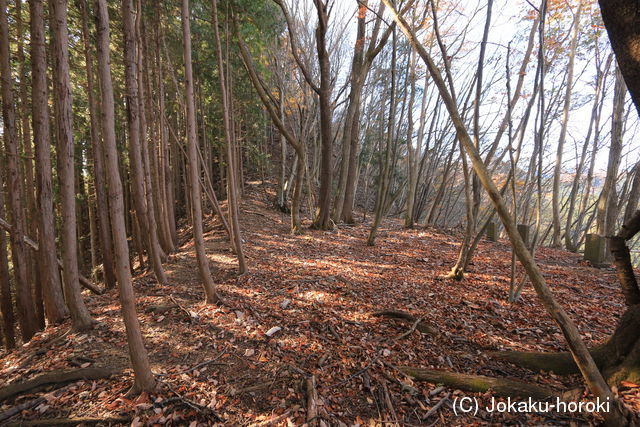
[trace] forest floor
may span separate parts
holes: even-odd
[[[160,287],[149,273],[135,277],[139,314],[153,370],[161,381],[160,392],[129,399],[124,396],[133,381],[116,290],[101,295],[85,294],[90,310],[99,323],[89,334],[70,333],[68,323],[47,329],[28,344],[0,356],[0,384],[8,384],[52,370],[104,365],[123,371],[107,379],[75,382],[53,391],[39,390],[0,402],[0,413],[44,395],[39,404],[12,417],[8,422],[77,417],[111,419],[102,425],[203,425],[215,423],[218,415],[223,425],[300,425],[305,422],[307,405],[305,379],[315,375],[319,420],[331,425],[444,425],[531,424],[568,425],[597,423],[598,419],[588,414],[498,414],[481,410],[474,416],[456,416],[451,406],[454,399],[469,395],[489,405],[492,393],[469,393],[428,383],[414,382],[392,367],[405,365],[517,379],[558,390],[575,389],[583,384],[578,376],[566,377],[528,371],[489,357],[486,352],[498,350],[565,351],[563,337],[528,285],[518,303],[507,302],[511,253],[507,241],[481,243],[464,281],[441,279],[456,259],[460,236],[425,228],[403,229],[401,222],[389,218],[382,225],[374,248],[366,246],[368,223],[341,227],[329,232],[306,230],[303,235],[289,235],[289,216],[272,208],[273,188],[257,184],[248,186],[241,210],[241,223],[249,272],[239,277],[224,232],[215,219],[208,223],[206,238],[212,270],[226,303],[222,306],[205,306],[189,229],[181,230],[181,246],[165,263],[170,285]],[[605,341],[625,308],[613,269],[593,269],[576,254],[545,248],[538,250],[537,259],[552,290],[574,320],[588,346]],[[438,331],[431,335],[411,330],[411,323],[374,316],[376,311],[393,309],[406,311]],[[640,411],[640,387],[630,384],[616,391],[630,407]],[[274,326],[282,329],[268,336]]]

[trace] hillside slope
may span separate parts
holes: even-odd
[[[507,242],[482,242],[465,281],[440,280],[456,259],[459,238],[424,228],[405,230],[395,219],[383,222],[375,248],[366,246],[367,225],[345,226],[330,232],[306,230],[302,236],[289,235],[289,217],[271,208],[270,188],[252,184],[242,204],[241,222],[249,273],[238,277],[225,235],[214,219],[205,235],[213,273],[225,299],[225,306],[205,306],[189,230],[183,229],[181,248],[165,264],[170,284],[162,287],[144,273],[135,279],[139,313],[154,372],[160,374],[161,391],[127,400],[124,396],[132,381],[116,291],[99,296],[85,294],[90,310],[100,322],[90,334],[70,334],[68,323],[48,329],[17,351],[0,355],[0,384],[7,384],[53,370],[106,365],[123,371],[111,378],[73,383],[55,391],[37,390],[0,402],[0,413],[45,394],[45,400],[12,417],[9,421],[85,417],[89,423],[110,418],[104,425],[178,424],[217,423],[227,424],[298,425],[305,423],[311,374],[315,377],[319,415],[314,421],[345,425],[387,422],[405,425],[458,425],[508,422],[535,423],[596,422],[586,414],[573,419],[565,414],[526,415],[478,413],[476,417],[456,417],[450,403],[465,394],[489,402],[490,394],[471,393],[412,381],[393,367],[407,365],[521,380],[560,391],[581,386],[580,378],[533,373],[486,356],[490,350],[564,350],[562,336],[528,287],[519,303],[508,303],[510,252]],[[578,255],[558,250],[540,249],[537,257],[551,288],[573,318],[588,345],[602,343],[612,331],[624,307],[613,271],[594,269],[583,263]],[[434,333],[421,333],[414,322],[403,322],[373,315],[380,310],[402,310],[421,320]],[[619,391],[636,410],[640,409],[638,388],[632,385]]]

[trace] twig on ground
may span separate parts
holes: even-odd
[[[428,419],[431,415],[435,414],[440,408],[448,399],[450,395],[450,393],[448,393],[439,401],[425,414],[424,419]]]

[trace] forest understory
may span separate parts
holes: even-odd
[[[499,350],[536,351],[566,351],[561,332],[545,312],[529,285],[518,303],[509,303],[510,247],[505,239],[495,243],[483,240],[464,280],[443,279],[460,246],[457,230],[404,229],[400,220],[388,219],[382,223],[376,247],[367,246],[368,221],[326,232],[305,229],[303,235],[291,235],[289,217],[273,207],[275,187],[255,182],[247,187],[240,214],[245,254],[252,266],[248,273],[238,276],[224,231],[216,219],[206,218],[205,241],[224,305],[205,305],[190,230],[181,229],[181,245],[165,265],[170,284],[159,287],[151,273],[137,272],[135,283],[138,311],[153,370],[160,383],[158,393],[124,397],[134,378],[128,362],[126,339],[115,289],[102,295],[83,293],[90,311],[99,322],[88,334],[70,333],[69,322],[48,328],[22,347],[0,355],[0,384],[11,384],[36,377],[44,372],[101,368],[122,373],[106,378],[101,370],[94,379],[33,388],[0,401],[0,424],[14,425],[122,425],[301,425],[308,422],[329,425],[486,425],[491,424],[560,425],[596,424],[600,420],[588,414],[497,414],[481,410],[474,416],[454,415],[453,400],[466,396],[479,398],[482,408],[490,403],[492,392],[477,393],[414,380],[396,368],[407,366],[517,380],[559,393],[572,390],[572,400],[589,398],[580,377],[533,372],[494,358],[488,353]],[[609,337],[626,306],[613,269],[594,269],[575,253],[542,247],[535,254],[549,286],[575,322],[589,348]],[[640,411],[640,386],[626,381],[615,391],[630,409]],[[379,315],[384,311],[395,310],[411,314],[415,320],[403,321]],[[310,421],[308,410],[318,414]]]

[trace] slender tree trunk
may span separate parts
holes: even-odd
[[[572,36],[569,51],[569,56],[567,68],[566,91],[564,101],[562,121],[557,148],[555,164],[554,168],[552,202],[552,210],[553,214],[552,219],[553,228],[552,241],[552,246],[557,247],[561,245],[560,239],[561,231],[560,204],[561,191],[560,186],[562,165],[562,161],[571,105],[571,96],[573,87],[574,67],[574,61],[578,43],[579,37],[580,20],[583,3],[584,2],[580,1],[574,19],[572,30]]]
[[[215,44],[218,57],[219,83],[222,102],[223,122],[227,152],[227,158],[229,166],[228,175],[228,204],[229,220],[232,232],[233,243],[238,259],[239,274],[244,274],[247,270],[242,247],[242,239],[238,216],[239,212],[238,185],[236,181],[237,177],[237,164],[234,149],[235,142],[233,139],[233,134],[231,116],[231,107],[229,101],[229,93],[227,89],[224,69],[225,70],[218,27],[217,6],[217,0],[212,0],[212,20],[215,39]],[[185,61],[187,61],[186,57],[187,51],[186,37],[190,35],[189,30],[188,23],[186,29],[183,23],[183,29],[185,40]],[[188,20],[188,5],[183,4],[183,11]],[[191,74],[190,63],[188,73]],[[187,89],[187,97],[189,97],[189,89]],[[189,64],[191,55],[189,51]],[[188,48],[190,52],[190,42]]]
[[[69,66],[69,40],[67,22],[67,0],[49,0],[51,25],[53,33],[54,71],[54,98],[57,134],[56,145],[61,205],[62,226],[61,231],[63,270],[64,294],[72,319],[73,328],[78,331],[89,329],[92,325],[93,321],[82,299],[79,281],[79,275],[77,251],[77,228],[74,170],[74,145],[72,129],[72,105]]]
[[[28,266],[26,248],[22,237],[25,233],[25,221],[23,209],[22,191],[18,160],[18,144],[15,107],[13,93],[13,83],[11,74],[7,9],[6,0],[0,0],[0,69],[2,104],[3,130],[3,138],[5,154],[7,188],[8,194],[7,198],[12,228],[10,236],[16,295],[16,303],[23,342],[29,341],[38,329],[38,323],[35,315],[35,308],[27,271]]]
[[[617,207],[616,183],[622,151],[622,141],[624,122],[625,97],[627,90],[624,79],[618,67],[617,69],[614,95],[612,119],[611,142],[608,161],[607,171],[601,194],[598,200],[597,208],[596,225],[597,233],[603,236],[610,236],[614,234],[615,230],[615,219],[617,216]],[[606,258],[609,258],[608,241],[602,249]]]
[[[48,102],[47,66],[45,40],[44,9],[43,0],[29,0],[30,5],[31,35],[32,93],[32,121],[35,150],[37,205],[37,213],[40,279],[42,283],[43,295],[46,316],[49,323],[54,324],[61,322],[68,314],[64,299],[57,260],[55,238],[55,225],[52,190],[50,125]]]
[[[25,35],[23,29],[22,0],[15,0],[15,8],[17,39],[17,56],[19,81],[20,102],[17,108],[17,113],[20,120],[22,154],[22,166],[24,187],[25,213],[25,221],[27,225],[35,223],[36,205],[32,147],[29,108],[30,104],[28,86],[29,86],[27,68],[28,63],[25,59],[24,50]],[[42,282],[37,276],[38,265],[39,259],[37,257],[27,259],[27,272],[28,282],[33,284],[34,302],[40,328],[45,327],[44,318],[45,320],[42,293]],[[35,233],[30,235],[35,238]]]
[[[101,137],[99,131],[97,104],[94,95],[95,86],[94,81],[93,58],[89,41],[88,14],[86,0],[80,0],[82,16],[82,27],[87,79],[87,93],[89,105],[92,156],[93,160],[94,184],[97,206],[98,226],[101,248],[105,284],[108,289],[115,287],[115,278],[113,264],[113,247],[108,213],[107,190],[105,183],[104,164],[102,146],[100,142]]]
[[[329,54],[326,45],[326,37],[328,29],[328,5],[322,0],[314,0],[318,18],[318,23],[315,34],[317,55],[319,63],[320,75],[319,99],[320,119],[321,152],[320,175],[320,186],[318,204],[318,211],[314,223],[315,228],[325,230],[333,228],[330,216],[331,204],[332,178],[333,171],[332,166],[332,150],[333,146],[332,115],[333,111],[331,99],[332,85]]]
[[[9,271],[7,245],[6,235],[5,230],[0,229],[0,311],[2,319],[2,334],[4,338],[4,345],[7,350],[14,348],[16,343],[15,338],[15,320],[11,290],[10,275]],[[4,187],[2,177],[0,174],[0,217],[4,217],[5,213],[4,204]],[[4,156],[0,156],[0,166],[4,166]]]
[[[565,245],[568,250],[575,252],[578,248],[574,241],[573,235],[575,234],[572,229],[574,213],[579,186],[582,181],[582,173],[586,160],[589,143],[594,132],[594,124],[599,123],[599,114],[600,110],[599,106],[602,102],[604,98],[602,93],[608,70],[613,56],[609,55],[607,62],[603,71],[598,69],[596,81],[596,88],[589,126],[585,139],[578,164],[576,170],[569,197],[569,204],[565,229]],[[597,135],[597,128],[595,132]]]
[[[191,206],[191,214],[195,246],[200,274],[203,284],[207,303],[217,303],[220,299],[216,291],[210,269],[203,237],[202,208],[200,180],[200,166],[197,155],[197,127],[195,113],[194,88],[192,66],[189,0],[182,0],[181,13],[185,68],[185,95],[187,110],[187,156],[189,167]]]
[[[391,76],[389,101],[390,103],[387,132],[386,145],[383,162],[380,166],[380,172],[374,218],[368,237],[367,242],[368,246],[374,246],[378,228],[383,218],[390,178],[389,174],[391,158],[391,147],[395,138],[396,93],[396,48],[397,44],[396,31],[394,30],[393,35],[391,65]]]
[[[146,201],[144,170],[140,125],[138,78],[136,56],[136,45],[134,15],[132,0],[122,0],[122,8],[126,93],[128,120],[129,146],[129,154],[132,183],[132,195],[135,207],[137,222],[141,232],[141,238],[148,252],[149,260],[153,268],[157,282],[163,284],[168,283],[161,261],[161,251],[156,230],[151,228],[150,215]]]
[[[407,141],[407,174],[408,178],[407,183],[407,197],[406,195],[404,226],[408,228],[413,228],[415,222],[414,213],[414,209],[416,192],[417,170],[417,148],[413,148],[413,111],[416,88],[416,64],[415,51],[410,52],[410,68],[408,76],[410,80],[410,90],[411,90],[408,108]]]
[[[366,30],[367,0],[357,4],[358,9],[356,37],[352,62],[350,81],[351,87],[349,95],[349,101],[345,115],[344,128],[342,138],[342,157],[336,197],[334,208],[334,218],[337,223],[343,219],[344,208],[348,179],[352,146],[351,141],[353,131],[358,131],[358,126],[355,125],[355,121],[360,121],[357,112],[360,107],[360,100],[364,77],[363,69],[364,63],[364,53]]]
[[[153,391],[155,387],[155,380],[150,368],[149,362],[136,312],[134,290],[133,290],[125,223],[125,218],[122,183],[119,173],[115,131],[115,121],[113,88],[110,67],[110,53],[109,46],[110,42],[108,8],[106,0],[95,0],[95,7],[97,34],[98,73],[102,95],[101,110],[101,118],[105,166],[109,200],[108,207],[112,226],[113,244],[115,259],[115,273],[118,283],[122,314],[126,329],[129,354],[135,375],[135,380],[132,391]]]
[[[150,127],[147,119],[151,112],[147,110],[146,99],[147,97],[145,87],[147,82],[145,71],[146,54],[144,33],[145,33],[144,21],[143,0],[138,0],[135,23],[136,41],[136,48],[138,100],[139,124],[139,144],[141,149],[142,161],[142,167],[145,195],[150,243],[155,247],[161,261],[166,260],[166,254],[161,243],[161,238],[162,234],[158,226],[156,202],[158,199],[152,180],[152,163],[150,153]],[[169,241],[164,244],[170,248]]]

